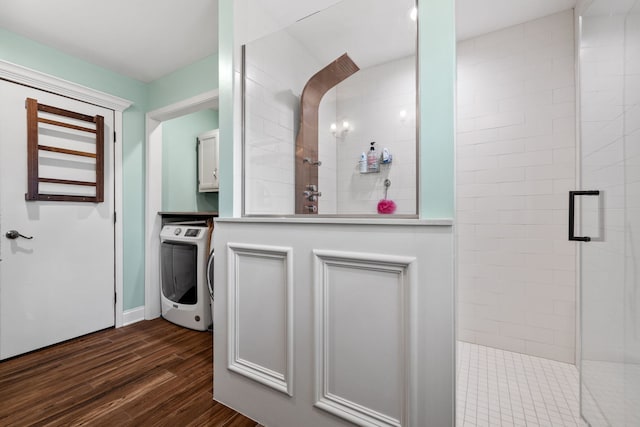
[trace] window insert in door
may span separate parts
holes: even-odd
[[[28,188],[24,198],[28,201],[67,201],[100,203],[104,201],[104,117],[99,115],[93,116],[38,103],[36,99],[26,98],[27,120],[27,158]],[[58,145],[40,143],[40,135],[58,135],[58,138],[49,138]],[[54,184],[55,192],[43,192],[40,184]],[[68,142],[73,140],[81,146],[93,147],[94,148],[79,149]],[[52,173],[48,176],[41,176],[43,168]],[[54,153],[54,157],[44,157],[42,153]],[[87,187],[94,189],[93,194],[86,194]],[[54,167],[45,166],[46,161],[54,163]],[[62,133],[67,138],[59,138]],[[89,139],[86,135],[92,135]]]

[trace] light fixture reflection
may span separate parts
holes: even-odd
[[[330,126],[330,130],[332,134],[336,137],[343,137],[345,133],[349,132],[351,129],[351,125],[348,120],[343,120],[339,129],[337,123],[332,123]]]
[[[409,16],[411,20],[416,21],[417,19],[418,14],[417,7],[413,7],[410,12]]]

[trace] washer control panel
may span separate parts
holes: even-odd
[[[207,227],[200,226],[186,225],[181,224],[171,225],[169,224],[164,226],[161,232],[161,237],[170,239],[173,238],[180,240],[192,241],[201,240],[207,236]]]
[[[197,237],[199,234],[200,233],[200,229],[187,229],[185,233],[185,237]]]

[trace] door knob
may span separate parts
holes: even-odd
[[[16,230],[10,230],[4,235],[9,239],[16,239],[19,237],[21,237],[27,239],[33,239],[33,237],[31,235],[30,237],[23,235]]]

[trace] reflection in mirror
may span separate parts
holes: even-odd
[[[390,214],[415,216],[417,212],[416,77],[416,50],[417,28],[414,0],[344,0],[303,19],[284,29],[245,44],[243,54],[243,105],[244,215],[367,215]]]

